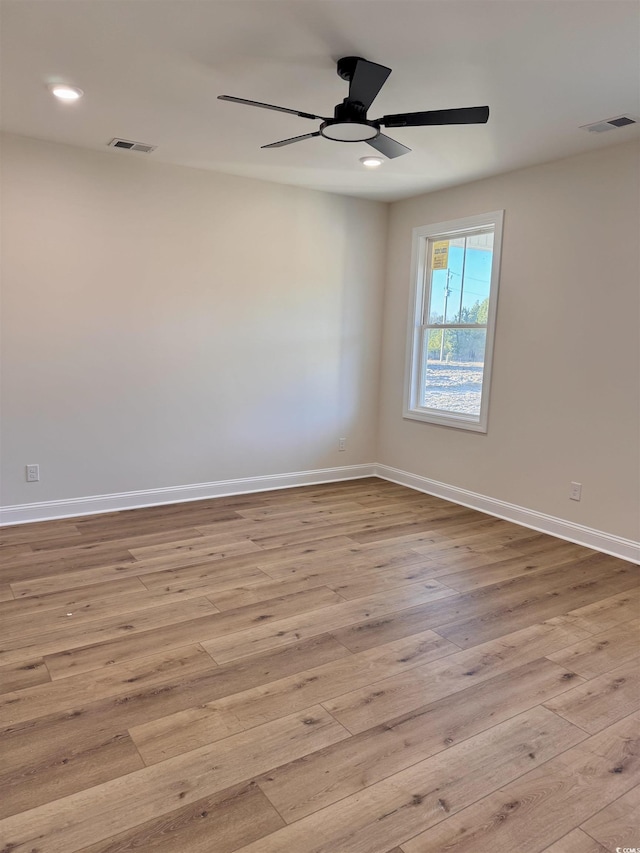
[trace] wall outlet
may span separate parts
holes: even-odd
[[[569,496],[571,500],[577,501],[581,501],[581,495],[582,483],[572,482],[570,484],[570,491]]]
[[[346,449],[347,439],[344,437],[340,437],[342,438],[339,438],[338,446],[338,450],[341,451],[345,451]]]
[[[36,482],[40,480],[39,473],[39,464],[30,464],[26,466],[26,482]]]

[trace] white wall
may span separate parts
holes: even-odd
[[[102,153],[8,136],[2,150],[3,435],[1,504],[10,505],[376,462],[627,538],[638,539],[640,361],[638,328],[640,279],[638,247],[640,174],[637,145],[618,146],[420,197],[389,206],[158,163],[123,151]],[[402,419],[412,227],[505,208],[502,274],[488,435],[482,435]],[[42,482],[28,485],[23,477],[26,463],[40,463]],[[569,481],[584,483],[581,503],[568,501]],[[348,451],[337,453],[337,438],[348,436]]]
[[[640,435],[639,319],[640,269],[638,249],[640,189],[638,146],[630,143],[396,203],[391,211],[380,406],[378,461],[383,464],[630,539],[639,539]],[[502,265],[488,434],[484,435],[402,419],[402,409],[411,253],[411,228],[504,208],[505,212]],[[568,501],[569,482],[583,483],[582,502]]]
[[[377,396],[387,205],[172,166],[121,151],[100,153],[22,138],[5,137],[2,152],[2,227],[3,367],[2,504],[7,505],[372,462],[375,457]],[[25,484],[24,465],[40,463],[41,482]],[[348,451],[338,453],[338,436],[348,437]]]

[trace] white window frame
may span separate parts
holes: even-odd
[[[504,210],[491,212],[421,227],[413,229],[411,281],[403,414],[404,418],[484,433],[487,432],[494,343],[500,271]],[[426,327],[423,323],[430,296],[431,276],[431,260],[427,252],[428,241],[452,239],[465,236],[479,229],[493,226],[494,238],[488,314],[481,406],[479,418],[468,415],[420,406],[421,390],[424,383],[422,357],[422,342]],[[463,328],[475,328],[466,324]],[[444,329],[451,324],[443,324]]]

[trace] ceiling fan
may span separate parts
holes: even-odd
[[[390,74],[391,68],[357,57],[351,56],[340,59],[337,63],[337,74],[349,83],[349,94],[335,109],[332,118],[227,95],[217,96],[222,100],[293,114],[303,118],[322,121],[319,130],[266,145],[261,148],[276,148],[319,136],[338,142],[365,142],[388,158],[395,158],[410,152],[409,148],[382,133],[379,128],[410,127],[437,125],[468,124],[486,123],[489,116],[489,106],[438,110],[387,115],[371,121],[367,117],[367,112]]]

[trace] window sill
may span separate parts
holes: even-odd
[[[486,420],[475,420],[463,415],[458,415],[451,413],[445,413],[434,410],[422,409],[407,409],[402,413],[405,419],[415,420],[428,423],[487,434],[487,428]]]

